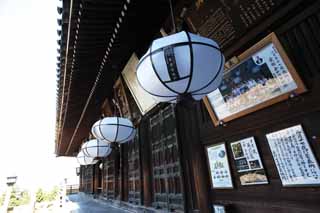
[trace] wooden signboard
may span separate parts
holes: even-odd
[[[110,99],[106,98],[101,107],[101,111],[104,117],[112,117],[114,112],[113,113],[112,105],[109,100]]]
[[[133,54],[127,63],[125,67],[122,72],[122,75],[126,84],[128,87],[136,103],[137,104],[142,115],[146,114],[149,111],[155,106],[157,105],[157,101],[139,85],[136,74],[136,67],[139,61],[139,60],[134,52]]]
[[[239,56],[240,63],[225,71],[223,80],[218,89],[209,94],[204,98],[204,102],[216,127],[220,122],[227,122],[289,98],[307,91],[297,72],[288,57],[281,45],[275,34],[272,33]]]
[[[203,36],[209,37],[218,42],[222,49],[230,45],[245,34],[249,30],[269,16],[282,6],[291,1],[287,0],[236,0],[213,1],[205,0],[195,0],[193,6],[187,16],[187,23],[194,32],[199,32]]]
[[[115,82],[114,87],[114,97],[115,103],[114,103],[120,112],[121,115],[119,116],[125,117],[131,119],[131,114],[130,109],[125,91],[125,90],[121,77],[119,77],[119,79]]]

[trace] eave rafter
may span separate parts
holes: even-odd
[[[135,49],[147,47],[156,34],[159,30],[166,17],[168,17],[169,11],[167,0],[146,1],[130,0],[64,0],[63,4],[61,24],[61,28],[56,31],[60,35],[58,52],[57,87],[56,155],[73,155],[78,148],[81,140],[89,135],[90,127],[94,121],[100,114],[99,109],[105,97],[111,95],[111,89],[114,81]],[[142,26],[146,27],[146,31]]]

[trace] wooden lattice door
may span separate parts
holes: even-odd
[[[109,199],[115,199],[117,195],[116,192],[117,189],[116,184],[116,161],[113,155],[110,155],[104,163],[104,165],[105,185],[103,189],[104,193],[103,193],[105,197],[106,197]]]
[[[86,193],[93,193],[93,166],[91,165],[87,165],[89,166],[84,166],[83,169],[83,191]]]
[[[153,178],[152,177],[153,187],[153,206],[171,212],[184,212],[183,184],[179,150],[177,135],[175,114],[173,105],[170,105],[157,114],[150,118],[151,145]]]
[[[139,138],[139,134],[137,130],[137,133],[133,141],[131,141],[128,145],[128,167],[129,165],[128,172],[129,189],[128,192],[128,202],[138,205],[142,204],[141,203],[141,178],[140,157]]]

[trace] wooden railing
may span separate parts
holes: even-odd
[[[66,193],[67,195],[71,194],[75,194],[79,192],[79,185],[78,184],[76,185],[67,185],[66,188]]]

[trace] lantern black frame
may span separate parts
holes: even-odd
[[[111,150],[111,152],[109,154],[112,152],[111,144],[107,144],[109,145],[104,145],[98,146],[100,145],[93,146],[89,146],[85,145],[85,146],[82,150],[85,156],[90,157],[91,157],[87,149],[90,148],[96,148],[97,152],[97,156],[93,158],[104,157],[108,156],[109,155],[104,156],[98,156],[99,154],[99,149],[101,148],[105,148],[109,147]],[[93,140],[97,140],[98,144],[100,142],[98,141],[100,140],[96,139]],[[88,140],[87,144],[89,142]]]
[[[83,156],[79,157],[77,155],[76,159],[77,157],[77,161],[80,165],[84,165],[85,166],[93,164],[92,162],[93,162],[96,160],[93,158],[93,161],[90,163],[89,164],[86,160],[86,158],[92,158],[92,157],[86,156],[83,151]],[[79,161],[79,159],[80,159],[83,158],[85,164],[81,164]]]
[[[95,124],[92,128],[92,129],[95,134],[96,129],[98,129],[99,133],[102,137],[101,140],[104,140],[110,143],[115,143],[115,142],[119,143],[123,143],[127,141],[128,139],[132,137],[133,134],[135,134],[135,128],[132,126],[125,125],[123,124],[119,124],[119,117],[115,117],[117,118],[117,123],[114,124],[110,123],[106,124],[102,124],[103,119],[100,120],[96,126]],[[115,137],[113,141],[111,141],[106,138],[105,138],[104,134],[102,134],[101,126],[117,126],[116,131]],[[118,138],[119,128],[120,126],[130,128],[131,130],[131,134],[130,132],[129,136],[124,139],[119,141],[117,140]],[[96,128],[97,127],[99,128]]]
[[[182,100],[192,98],[192,95],[204,95],[214,91],[214,90],[204,93],[196,93],[206,88],[211,85],[211,83],[215,81],[218,76],[222,70],[223,67],[224,57],[222,53],[220,48],[210,44],[202,42],[196,42],[192,41],[190,36],[188,32],[184,31],[182,31],[186,33],[188,40],[187,42],[181,42],[174,44],[169,45],[159,48],[155,50],[152,50],[152,46],[154,42],[154,40],[151,44],[149,49],[150,49],[149,53],[148,53],[142,57],[138,64],[136,69],[138,69],[142,62],[148,57],[150,57],[151,64],[154,72],[160,82],[170,91],[176,94],[171,96],[166,96],[155,94],[145,89],[139,80],[139,78],[137,78],[137,80],[140,86],[148,93],[153,96],[165,98],[174,98],[170,100],[167,101],[169,102],[177,100]],[[190,74],[186,76],[180,77],[178,79],[167,81],[163,81],[160,77],[154,64],[153,60],[152,55],[158,52],[164,51],[165,49],[170,47],[172,48],[180,46],[185,46],[187,45],[189,46],[190,56]],[[192,81],[193,75],[193,64],[194,60],[192,44],[204,45],[205,46],[211,47],[219,51],[220,53],[220,62],[219,69],[218,69],[220,72],[216,72],[212,79],[204,86],[197,90],[188,92],[188,90],[190,87]],[[189,78],[188,84],[184,92],[181,93],[174,90],[167,85],[167,83],[169,83],[180,80],[185,79],[185,78]],[[165,61],[168,67],[169,66],[166,60]]]

